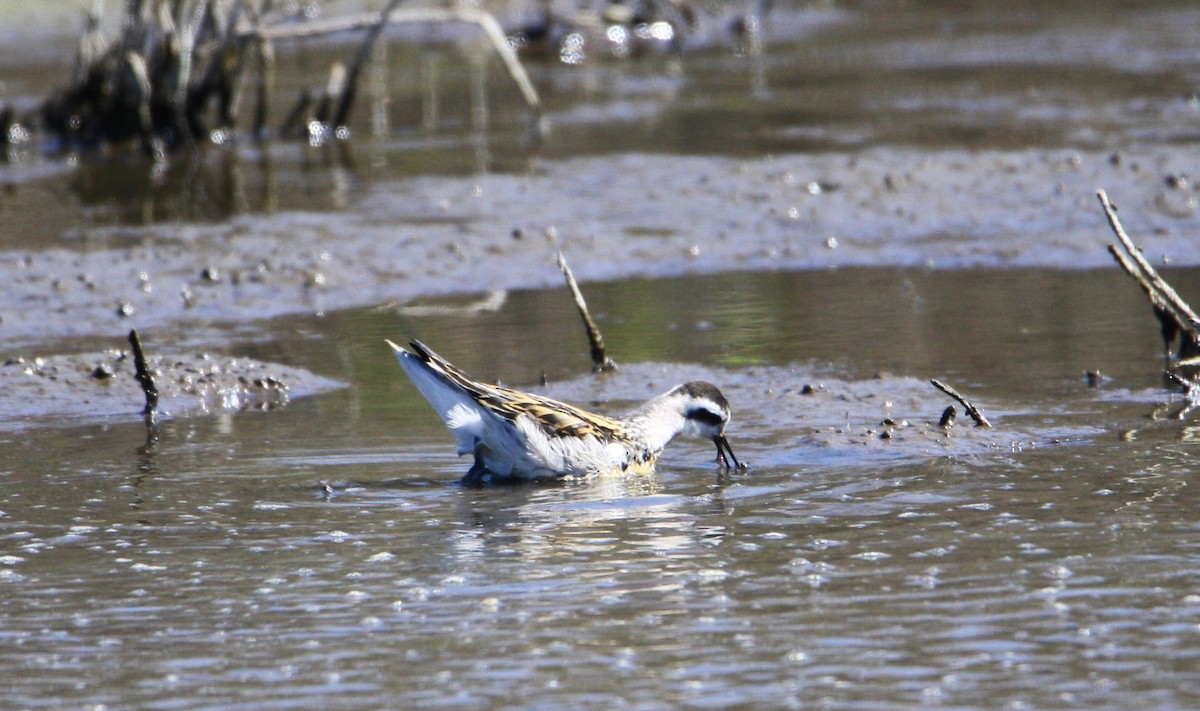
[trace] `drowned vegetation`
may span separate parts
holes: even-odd
[[[338,135],[353,109],[361,75],[379,36],[390,25],[410,23],[442,24],[455,23],[477,28],[494,50],[534,116],[540,107],[538,95],[496,20],[483,10],[444,8],[398,9],[399,0],[392,0],[381,12],[323,19],[307,19],[275,10],[272,0],[128,0],[119,36],[111,39],[102,33],[98,16],[89,14],[77,47],[74,68],[69,77],[30,116],[18,116],[11,107],[0,109],[0,147],[28,140],[32,125],[42,133],[50,149],[67,152],[134,143],[156,160],[175,149],[246,127],[255,138],[273,135],[321,140]],[[276,76],[274,42],[357,31],[362,38],[351,61],[332,65],[324,88],[303,90],[291,110],[273,124],[267,108]]]

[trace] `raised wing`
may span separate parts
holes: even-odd
[[[624,423],[616,419],[591,413],[566,403],[500,386],[489,385],[476,381],[459,368],[437,354],[419,341],[413,340],[410,344],[415,354],[435,370],[440,371],[449,381],[472,397],[478,403],[506,420],[513,421],[522,414],[529,416],[542,425],[548,433],[557,436],[582,436],[591,435],[603,441],[626,439]]]

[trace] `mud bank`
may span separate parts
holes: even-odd
[[[201,344],[234,322],[408,300],[416,296],[562,284],[552,254],[565,250],[581,280],[761,269],[826,269],[848,266],[1107,268],[1109,234],[1093,193],[1103,186],[1118,204],[1124,221],[1152,259],[1191,263],[1199,257],[1190,245],[1197,230],[1197,196],[1178,153],[1163,148],[1138,151],[923,151],[880,148],[851,154],[796,155],[750,160],[634,154],[538,164],[525,174],[486,174],[468,178],[425,178],[374,184],[346,212],[243,215],[219,224],[158,224],[145,227],[83,228],[44,248],[0,252],[0,272],[13,304],[0,321],[0,335],[9,350],[52,339],[112,336],[133,327],[157,329],[156,338]]]
[[[138,418],[145,399],[135,376],[134,359],[126,352],[115,350],[100,353],[9,359],[0,365],[0,431],[10,431],[36,424],[75,424],[99,421],[128,421]],[[290,398],[317,394],[344,385],[300,369],[248,359],[207,354],[151,355],[146,361],[160,395],[158,417],[163,418],[255,409],[267,410],[286,405]]]
[[[541,387],[543,394],[566,401],[581,403],[604,403],[610,414],[621,414],[620,405],[636,406],[650,393],[665,391],[681,380],[705,380],[718,383],[733,405],[734,416],[727,433],[736,454],[740,446],[759,453],[751,465],[754,469],[776,467],[862,465],[866,460],[896,464],[943,456],[970,457],[1020,451],[1078,441],[1099,435],[1101,429],[1078,424],[1033,424],[1012,403],[980,403],[996,427],[975,427],[957,404],[922,379],[881,373],[864,380],[848,380],[807,367],[755,367],[732,370],[686,364],[634,363],[606,376],[575,378]],[[938,419],[947,405],[956,406],[958,421],[943,428]]]

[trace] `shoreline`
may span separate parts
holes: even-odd
[[[794,155],[754,160],[633,154],[542,163],[523,174],[486,174],[463,178],[426,177],[367,184],[365,194],[344,212],[243,214],[220,223],[89,228],[47,250],[21,249],[0,252],[0,274],[19,308],[5,314],[0,329],[8,354],[58,340],[114,336],[134,327],[159,333],[190,331],[218,339],[223,327],[282,316],[406,302],[421,297],[562,285],[553,254],[563,249],[581,282],[736,271],[833,269],[848,267],[922,267],[936,269],[1039,267],[1055,269],[1105,268],[1113,264],[1104,246],[1112,240],[1094,192],[1104,187],[1119,207],[1127,227],[1154,263],[1200,264],[1190,236],[1197,218],[1196,193],[1186,181],[1170,181],[1182,160],[1166,149],[1149,149],[1112,158],[1111,152],[1044,150],[966,152],[880,149],[847,154]]]

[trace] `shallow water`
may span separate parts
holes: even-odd
[[[344,385],[271,411],[168,417],[149,432],[137,414],[55,412],[0,396],[0,665],[5,703],[16,708],[730,707],[1189,708],[1199,703],[1200,567],[1196,563],[1194,413],[1162,383],[1159,331],[1141,291],[1110,264],[1092,190],[1108,187],[1133,233],[1186,299],[1200,293],[1195,191],[1187,177],[1200,72],[1190,3],[833,4],[780,10],[767,53],[755,62],[714,38],[683,58],[530,67],[546,102],[546,133],[536,142],[514,93],[488,69],[484,103],[470,41],[388,49],[397,66],[439,67],[435,106],[419,71],[386,76],[393,104],[377,135],[365,114],[349,146],[239,145],[156,168],[120,155],[76,164],[19,152],[0,171],[0,270],[9,298],[0,325],[4,357],[85,353],[119,345],[134,324],[157,354],[208,351],[301,369]],[[418,337],[474,374],[616,414],[685,378],[717,381],[734,405],[730,441],[749,472],[720,475],[709,443],[676,441],[653,477],[467,490],[448,434],[404,379],[382,340]],[[48,12],[24,34],[0,30],[4,98],[26,107],[51,84],[69,23]],[[565,246],[621,372],[594,379],[580,325],[549,256]],[[948,381],[981,407],[995,427],[935,426],[948,401],[927,379]],[[279,104],[342,47],[291,47]],[[0,3],[0,16],[26,22],[24,4]]]
[[[20,432],[0,444],[7,483],[0,498],[0,581],[8,601],[0,615],[7,696],[16,707],[104,704],[147,707],[476,706],[910,706],[1188,706],[1200,693],[1193,674],[1199,617],[1190,423],[1168,417],[1182,402],[1157,386],[1157,332],[1134,284],[1107,272],[939,272],[885,269],[746,275],[593,284],[587,291],[623,370],[598,384],[587,372],[586,348],[565,292],[516,292],[493,314],[399,316],[390,308],[341,313],[308,323],[306,336],[284,319],[256,349],[353,385],[276,411],[167,421],[149,443],[143,425],[129,422]],[[452,456],[448,435],[404,380],[380,338],[413,332],[480,375],[534,388],[544,368],[551,393],[589,403],[588,391],[611,394],[598,408],[618,413],[654,380],[701,371],[720,382],[735,405],[731,439],[750,472],[719,477],[708,445],[673,444],[656,476],[578,484],[465,489],[454,484],[468,464]],[[918,428],[949,402],[922,382],[929,375],[946,379],[978,403],[996,426],[989,431],[960,424],[929,441],[877,438],[885,412]],[[1086,332],[1044,303],[1094,294]],[[1112,378],[1097,390],[1085,386],[1084,369],[1099,368]],[[838,307],[842,327],[816,326],[817,316]],[[1181,289],[1196,286],[1200,271],[1171,272]],[[680,298],[708,293],[720,306]],[[952,318],[965,307],[984,318]]]

